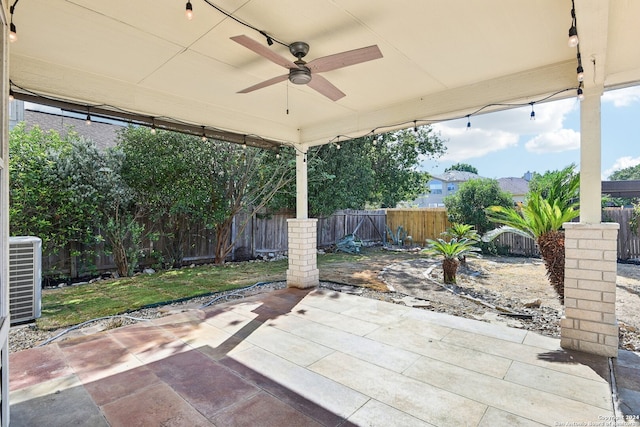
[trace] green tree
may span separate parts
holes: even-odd
[[[428,174],[418,170],[421,160],[439,157],[445,151],[444,140],[429,126],[421,126],[417,131],[407,130],[358,138],[338,145],[331,144],[312,148],[308,154],[309,208],[311,214],[318,216],[329,215],[339,209],[362,209],[368,207],[395,207],[401,200],[412,200],[422,193],[429,178]],[[285,206],[292,209],[295,205],[295,191],[290,186],[278,198],[274,208]]]
[[[575,164],[571,164],[561,170],[551,171],[547,171],[542,175],[535,173],[529,184],[529,194],[539,194],[544,198],[550,200],[557,200],[562,205],[568,205],[579,200],[579,191],[580,177]]]
[[[625,168],[614,172],[610,175],[608,179],[612,181],[640,180],[640,164],[635,166]],[[639,200],[637,197],[629,198],[612,198],[607,196],[605,200],[603,205],[614,206],[634,206],[638,205]]]
[[[509,207],[513,206],[513,202],[511,194],[500,189],[497,180],[484,178],[470,180],[462,184],[455,194],[445,197],[444,201],[448,214],[449,218],[452,223],[460,223],[472,225],[478,233],[483,234],[488,230],[496,227],[487,216],[485,210],[487,207],[496,205],[500,206]]]
[[[515,208],[506,208],[502,206],[491,206],[487,210],[490,219],[505,226],[486,233],[483,237],[483,241],[488,241],[505,232],[512,232],[535,240],[545,263],[548,278],[552,286],[556,291],[562,303],[564,303],[564,280],[565,256],[563,224],[579,216],[578,203],[571,195],[574,184],[573,168],[569,167],[550,175],[549,185],[542,187],[537,187],[528,194],[526,203]]]
[[[273,152],[209,139],[205,141],[198,137],[159,130],[154,136],[147,128],[128,127],[119,134],[119,145],[126,156],[122,171],[127,184],[135,190],[137,202],[155,223],[159,232],[166,236],[171,243],[168,256],[173,266],[181,265],[184,256],[183,249],[194,225],[199,223],[216,230],[215,262],[222,264],[230,254],[235,243],[232,239],[232,229],[236,227],[235,237],[241,235],[253,214],[263,208],[273,197],[278,190],[295,179],[295,166],[292,167],[292,153],[284,149],[279,157]],[[234,223],[234,218],[241,212],[247,213],[244,220]]]
[[[22,123],[10,131],[10,159],[9,163],[10,185],[10,229],[12,235],[33,235],[41,238],[43,242],[43,254],[56,254],[70,242],[91,243],[95,241],[94,226],[97,194],[88,182],[97,170],[85,172],[78,162],[87,152],[90,143],[81,139],[76,133],[70,130],[64,138],[54,131],[45,132],[36,126],[28,131]]]
[[[118,135],[118,147],[124,154],[122,169],[122,176],[127,185],[134,191],[137,210],[144,213],[152,220],[155,227],[153,231],[165,236],[168,243],[166,257],[170,265],[177,267],[181,266],[184,255],[183,249],[194,224],[202,222],[212,227],[226,215],[218,209],[222,203],[222,191],[220,187],[213,184],[217,178],[211,143],[203,143],[200,138],[174,132],[158,131],[155,135],[146,128],[130,126],[121,130]]]
[[[609,180],[615,181],[634,180],[640,180],[640,164],[625,168],[615,171],[609,176]]]
[[[469,164],[463,163],[457,163],[445,169],[445,173],[449,171],[463,171],[478,174],[478,169],[473,166]]]

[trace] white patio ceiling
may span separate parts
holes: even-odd
[[[210,0],[219,7],[286,44],[301,40],[311,45],[306,60],[375,44],[381,49],[384,58],[321,74],[347,95],[335,103],[307,86],[297,86],[286,81],[248,94],[237,94],[239,90],[285,73],[284,69],[229,39],[242,33],[267,46],[265,37],[217,11],[202,0],[193,0],[194,20],[185,19],[185,0],[20,0],[12,20],[17,27],[18,41],[10,45],[10,79],[18,86],[32,92],[85,105],[124,110],[144,116],[171,119],[245,135],[250,133],[275,142],[312,145],[326,143],[338,135],[358,136],[379,128],[413,127],[413,121],[434,120],[465,116],[490,103],[530,103],[567,88],[576,88],[576,49],[567,47],[568,30],[571,24],[571,0],[393,0]],[[595,84],[610,88],[636,84],[640,79],[640,0],[575,0],[586,91]],[[277,43],[269,48],[287,58],[294,60],[286,48]],[[575,89],[558,94],[555,98],[575,96]]]

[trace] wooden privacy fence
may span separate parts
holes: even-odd
[[[353,210],[341,210],[328,217],[318,219],[318,247],[325,247],[333,244],[346,235],[354,233],[365,242],[389,242],[389,236],[385,237],[387,226],[394,234],[401,225],[415,245],[424,245],[427,239],[438,238],[450,225],[445,208],[425,208],[421,209]],[[249,219],[244,232],[240,233],[241,224],[248,219],[246,215],[239,215],[235,218],[233,234],[235,241],[231,260],[244,260],[274,253],[285,253],[287,249],[287,219],[295,216],[290,213],[280,213],[272,215],[255,215]],[[58,275],[75,277],[115,270],[114,260],[103,252],[104,246],[86,247],[72,242],[54,255],[43,254],[43,272],[50,274],[55,270]],[[618,259],[625,260],[640,258],[640,237],[630,229],[629,223],[633,209],[607,208],[603,212],[603,221],[620,223],[618,239]],[[215,231],[202,226],[194,226],[180,246],[184,256],[184,264],[210,262],[214,261]],[[496,238],[496,243],[503,251],[513,255],[530,256],[540,256],[534,241],[512,233],[506,233]],[[144,240],[143,247],[146,258],[142,261],[141,266],[150,266],[159,261],[155,254],[166,253],[168,246],[174,242],[170,237],[161,237],[158,241]],[[145,229],[151,229],[153,224],[148,222]]]
[[[416,245],[424,245],[427,239],[433,239],[441,237],[441,233],[445,231],[451,225],[448,219],[446,208],[415,208],[413,209],[386,209],[387,218],[386,223],[392,233],[397,233],[398,227],[402,227],[407,234]]]
[[[279,213],[271,215],[258,214],[248,218],[246,214],[239,214],[234,220],[232,238],[235,242],[230,260],[246,260],[273,253],[283,253],[287,251],[288,242],[287,219],[294,217],[292,213]],[[355,232],[360,239],[366,242],[383,241],[386,214],[384,210],[341,210],[328,217],[318,219],[318,247],[324,247],[333,244],[344,236]],[[91,275],[115,270],[115,265],[111,256],[104,253],[104,245],[100,244],[92,247],[71,243],[54,255],[43,254],[42,265],[44,274],[72,277]],[[179,245],[182,252],[184,264],[213,262],[215,258],[215,245],[216,241],[215,230],[209,229],[201,225],[191,226],[191,231]],[[171,237],[162,236],[157,240],[144,239],[142,246],[145,256],[140,266],[151,266],[158,262],[158,254],[167,253],[169,245],[175,243]],[[154,225],[149,221],[145,221],[145,229],[152,230]],[[247,221],[246,228],[241,232],[241,225]]]

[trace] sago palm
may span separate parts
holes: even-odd
[[[571,204],[561,198],[555,199],[551,201],[544,199],[540,193],[534,192],[529,195],[526,204],[519,205],[518,209],[493,206],[487,209],[487,214],[490,220],[497,223],[504,224],[504,226],[486,233],[483,237],[482,241],[489,241],[501,234],[507,232],[512,232],[535,240],[545,264],[548,280],[559,296],[560,300],[564,304],[564,261],[565,261],[563,224],[570,221],[580,215],[575,204]]]
[[[442,239],[432,240],[427,240],[429,247],[421,252],[433,255],[438,255],[443,257],[442,265],[444,276],[444,283],[449,284],[455,284],[457,270],[459,263],[459,258],[467,255],[472,256],[481,250],[475,246],[476,241],[464,238],[459,240],[453,237],[449,242]]]
[[[475,229],[473,225],[458,223],[452,223],[452,225],[443,232],[442,231],[441,235],[449,238],[454,238],[458,240],[465,239],[471,240],[479,242],[481,239],[481,237]],[[466,255],[461,255],[458,259],[462,265],[466,265]]]

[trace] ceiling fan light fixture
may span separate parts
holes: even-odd
[[[289,75],[289,80],[290,82],[298,85],[302,85],[306,84],[310,82],[312,78],[310,71],[307,67],[303,67],[296,69],[291,69]]]

